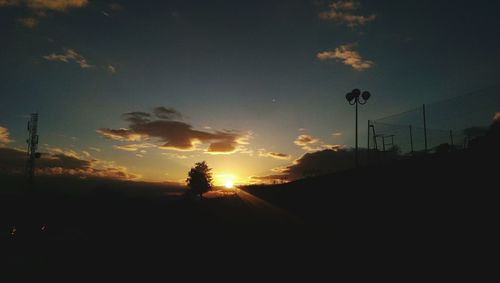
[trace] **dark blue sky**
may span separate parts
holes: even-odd
[[[288,164],[304,152],[294,141],[300,133],[316,137],[326,144],[353,145],[353,109],[346,104],[344,94],[355,87],[371,90],[373,97],[362,109],[361,120],[375,118],[498,83],[500,67],[500,1],[342,1],[355,4],[352,9],[333,5],[336,1],[90,1],[73,6],[33,7],[28,0],[8,5],[0,3],[0,34],[2,41],[0,56],[1,95],[0,110],[0,125],[8,129],[12,138],[21,146],[24,139],[25,115],[34,110],[40,111],[44,144],[83,151],[87,147],[100,147],[99,157],[132,167],[150,179],[162,179],[161,173],[179,165],[179,160],[161,160],[158,156],[170,150],[150,149],[145,158],[111,148],[115,144],[95,132],[101,128],[126,128],[129,124],[119,117],[125,112],[148,111],[157,106],[173,107],[186,117],[182,120],[196,129],[209,131],[238,130],[252,135],[244,149],[234,155],[235,160],[248,163],[251,169],[239,169],[238,175],[261,174],[272,168]],[[340,59],[318,60],[317,53],[336,50],[342,46],[358,55],[361,62],[369,62],[369,67],[359,70]],[[291,154],[291,161],[254,157],[258,151]],[[185,160],[181,171],[194,160],[206,157],[204,151],[193,151]],[[352,22],[338,14],[354,16],[375,18],[364,23]],[[149,175],[143,172],[147,163],[166,165]],[[48,55],[67,55],[68,48],[82,57],[61,60]],[[210,156],[212,163],[227,164],[227,155]],[[84,68],[75,61],[83,58],[92,68]],[[321,19],[320,14],[334,11],[337,15]],[[36,23],[29,27],[21,19],[32,18]],[[180,173],[171,173],[171,179],[181,178]],[[254,156],[244,153],[254,151]]]

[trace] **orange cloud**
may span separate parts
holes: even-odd
[[[73,176],[81,178],[102,178],[111,179],[132,180],[140,178],[140,176],[129,172],[126,167],[117,166],[112,162],[93,159],[87,159],[79,155],[75,151],[56,148],[50,148],[48,153],[42,153],[42,157],[36,163],[37,167],[36,174],[41,175],[56,175]],[[26,153],[20,150],[9,148],[0,148],[0,172],[12,174],[19,174],[23,172],[26,160]]]
[[[128,129],[123,128],[117,129],[113,129],[101,128],[103,129],[98,129],[96,132],[100,134],[105,138],[117,141],[140,141],[147,138],[147,137],[141,135],[133,132]]]
[[[21,2],[26,2],[26,4],[30,9],[40,11],[47,10],[60,11],[66,11],[70,9],[79,8],[83,8],[88,4],[88,0],[28,0]]]
[[[123,114],[122,118],[129,123],[129,128],[113,129],[103,128],[96,131],[108,139],[120,141],[142,140],[151,139],[158,141],[157,146],[162,149],[168,149],[184,151],[192,151],[197,149],[197,144],[208,144],[206,152],[213,154],[228,154],[236,152],[240,150],[242,145],[247,143],[248,135],[235,131],[218,131],[212,132],[195,130],[190,124],[173,119],[179,119],[183,116],[173,108],[158,107],[154,109],[153,114],[145,112],[132,112]]]
[[[333,50],[319,52],[316,57],[321,61],[334,60],[341,61],[346,65],[350,66],[354,69],[358,71],[362,71],[370,68],[374,65],[374,61],[363,60],[360,54],[352,49],[356,44],[345,44],[347,45],[342,45]]]
[[[8,129],[0,126],[0,147],[2,144],[6,144],[12,142],[12,141],[9,134]]]
[[[35,28],[38,24],[39,20],[37,19],[46,16],[46,11],[65,12],[71,9],[82,8],[88,4],[88,0],[0,0],[0,7],[13,6],[20,6],[25,7],[33,12],[37,17],[33,17],[21,18],[17,20],[19,23],[28,28]]]
[[[500,112],[496,112],[493,118],[493,121],[498,122],[500,122]]]
[[[297,145],[301,146],[305,146],[311,144],[313,144],[319,141],[319,139],[317,139],[309,135],[303,134],[301,136],[300,134],[294,142]]]
[[[319,14],[320,19],[325,20],[330,20],[335,21],[339,23],[344,24],[352,28],[358,26],[364,25],[376,19],[376,15],[374,14],[368,16],[358,15],[353,13],[360,7],[359,3],[352,1],[339,1],[333,3],[329,5],[329,10]]]

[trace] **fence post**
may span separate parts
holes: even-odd
[[[372,130],[372,134],[374,147],[377,152],[378,150],[377,136],[375,130],[375,126],[373,123],[371,126]]]
[[[410,142],[411,153],[412,155],[414,154],[413,141],[412,125],[409,125]]]
[[[367,164],[369,164],[370,160],[370,123],[371,125],[370,120],[368,120],[367,135],[368,133],[367,144]]]
[[[428,148],[427,137],[427,133],[426,116],[426,108],[424,103],[423,106],[423,118],[424,134],[425,151],[427,154]]]

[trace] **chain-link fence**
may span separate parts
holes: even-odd
[[[374,120],[368,121],[368,147],[371,152],[397,152],[401,155],[411,155],[442,150],[463,149],[467,147],[468,141],[484,132],[493,121],[494,117],[500,112],[500,86],[492,87],[469,93],[449,99],[423,105],[420,107]]]

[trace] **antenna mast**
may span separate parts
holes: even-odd
[[[38,142],[39,137],[37,131],[38,133],[38,113],[32,113],[30,116],[27,127],[28,133],[27,146],[28,144],[27,153],[27,157],[26,172],[25,172],[29,182],[33,182],[35,173],[35,159],[40,158],[40,154],[41,153],[37,152]]]

